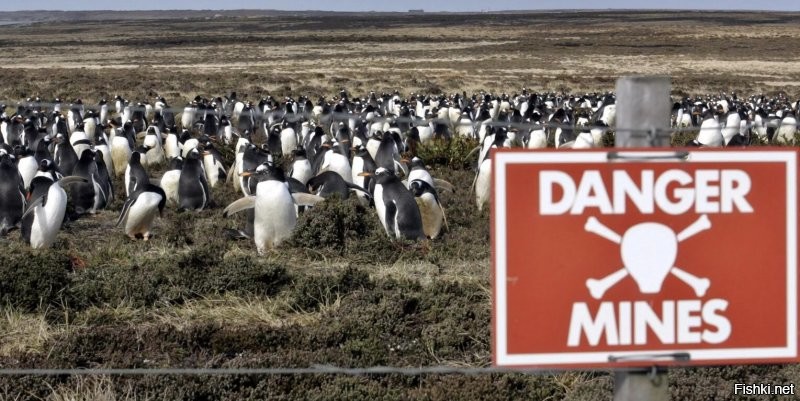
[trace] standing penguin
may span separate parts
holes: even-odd
[[[125,174],[133,150],[135,146],[135,133],[131,123],[127,122],[122,126],[121,133],[112,137],[110,146],[111,150],[111,157],[115,175],[119,176]]]
[[[295,204],[313,205],[323,199],[306,193],[292,194],[286,181],[282,168],[269,166],[269,163],[264,163],[253,171],[244,172],[244,176],[255,176],[259,181],[256,187],[255,195],[247,196],[232,203],[224,210],[224,217],[242,210],[255,208],[253,236],[259,254],[263,254],[267,251],[277,246],[283,241],[290,236],[296,224],[297,217]]]
[[[422,224],[422,219],[419,208],[413,196],[397,177],[387,169],[379,167],[374,174],[375,180],[374,201],[379,218],[386,232],[391,238],[402,239],[425,239]]]
[[[76,214],[80,215],[87,213],[93,214],[99,209],[104,208],[108,200],[98,181],[98,175],[97,166],[94,153],[91,149],[85,149],[74,169],[74,175],[85,179],[85,182],[76,183],[72,185],[71,198],[74,204]]]
[[[203,157],[203,163],[207,179],[209,184],[212,188],[216,187],[219,182],[223,182],[226,180],[227,176],[226,170],[224,166],[222,157],[218,150],[214,147],[212,142],[209,137],[204,135],[199,139],[204,148]]]
[[[73,176],[65,177],[55,182],[46,177],[35,177],[32,182],[28,197],[30,202],[22,218],[22,225],[21,229],[22,237],[33,248],[47,248],[53,245],[64,218],[67,202],[67,195],[63,188],[72,184],[87,183],[85,178]]]
[[[311,164],[307,158],[305,150],[301,148],[292,151],[293,159],[290,171],[289,172],[289,176],[296,179],[305,185],[313,175],[312,167]]]
[[[436,189],[426,181],[422,180],[412,180],[409,185],[409,189],[413,194],[421,215],[422,221],[423,231],[428,239],[433,239],[437,238],[441,231],[443,224],[447,225],[444,209],[440,202]]]
[[[195,147],[188,152],[188,157],[184,160],[179,179],[178,193],[179,203],[179,210],[187,210],[200,211],[209,206],[211,202],[211,195],[210,188],[206,179],[205,172],[201,160],[201,154]]]
[[[12,229],[16,227],[20,224],[25,207],[25,197],[22,179],[15,165],[13,156],[4,151],[0,150],[0,236],[4,236]]]
[[[149,182],[148,174],[141,163],[141,157],[146,151],[145,147],[132,153],[130,160],[126,168],[124,180],[125,180],[126,197],[129,197],[135,190],[137,186]]]
[[[164,164],[166,160],[162,142],[161,132],[156,126],[152,125],[147,128],[147,129],[143,144],[145,146],[149,148],[144,158],[144,164],[148,166],[159,165]]]
[[[78,156],[69,140],[64,137],[60,132],[56,137],[55,141],[56,145],[54,153],[54,161],[61,173],[65,175],[71,175],[74,168],[78,161]]]
[[[181,157],[177,157],[170,160],[167,171],[163,174],[160,180],[160,187],[164,190],[166,198],[169,201],[173,203],[171,204],[177,205],[179,200],[178,195],[178,191],[180,175],[183,165],[183,160]]]
[[[166,195],[163,189],[147,182],[145,185],[139,187],[125,202],[116,225],[118,226],[125,219],[125,234],[132,239],[142,238],[146,241],[150,239],[151,235],[151,227],[156,215],[163,217],[163,211],[166,201]]]

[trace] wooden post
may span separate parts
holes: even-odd
[[[671,81],[669,77],[655,76],[631,76],[618,78],[616,89],[617,100],[616,115],[616,126],[622,129],[615,132],[615,147],[639,147],[670,146],[669,120],[670,110],[670,93]],[[615,372],[614,389],[614,401],[665,401],[670,399],[666,369],[647,370],[619,370]]]

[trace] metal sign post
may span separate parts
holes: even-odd
[[[665,128],[669,127],[670,97],[671,79],[665,76],[631,76],[619,78],[616,85],[617,103],[617,126],[626,129],[615,131],[615,147],[643,147],[670,146],[670,132]],[[614,376],[614,401],[643,400],[657,401],[669,400],[668,375],[666,369],[654,368],[650,370],[616,370]]]

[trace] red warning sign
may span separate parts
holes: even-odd
[[[797,150],[778,149],[737,151],[697,150],[682,153],[650,149],[633,151],[607,152],[499,151],[493,155],[492,243],[493,247],[493,353],[496,366],[597,367],[667,364],[717,364],[797,361]]]

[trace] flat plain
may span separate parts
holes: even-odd
[[[32,251],[13,233],[0,243],[0,368],[200,368],[425,366],[484,367],[491,365],[489,213],[476,211],[469,187],[474,174],[464,149],[454,149],[442,163],[431,163],[432,174],[454,182],[457,191],[442,196],[451,229],[440,239],[420,244],[388,241],[373,212],[354,201],[333,201],[302,217],[293,240],[265,256],[258,256],[252,243],[224,239],[221,230],[243,225],[242,217],[222,218],[222,206],[238,198],[229,185],[214,190],[217,208],[190,215],[168,208],[149,242],[131,242],[114,224],[123,202],[118,199],[104,212],[66,224],[53,250]],[[82,99],[88,105],[119,95],[132,100],[152,100],[159,94],[177,108],[196,96],[220,96],[234,91],[255,102],[265,96],[333,96],[343,89],[359,97],[374,92],[428,93],[548,91],[579,93],[612,90],[619,75],[656,74],[672,76],[673,94],[800,94],[800,13],[658,12],[580,12],[472,14],[293,13],[260,11],[166,12],[0,13],[0,34],[0,101],[12,105],[28,97]],[[0,376],[0,399],[96,400],[169,399],[559,399],[584,400],[611,399],[612,375],[606,371],[535,374],[311,375],[155,376]],[[673,399],[734,399],[733,382],[800,383],[800,370],[795,364],[673,369],[669,371]]]

